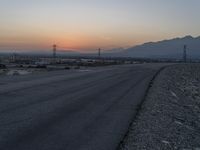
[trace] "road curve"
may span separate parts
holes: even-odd
[[[150,81],[155,74],[163,65],[155,64],[148,64],[144,65],[132,65],[116,66],[87,70],[50,72],[37,75],[32,75],[13,77],[0,77],[0,149],[3,150],[112,150],[116,149],[124,136],[135,114],[138,106],[144,97],[147,88]]]

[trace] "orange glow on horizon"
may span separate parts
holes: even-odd
[[[61,0],[55,1],[51,0],[47,1],[35,0],[16,0],[12,1],[6,0],[2,0],[0,7],[0,51],[18,50],[25,51],[48,51],[52,49],[52,45],[56,44],[61,47],[74,51],[89,52],[95,51],[99,48],[106,50],[117,48],[126,48],[147,42],[151,42],[178,37],[182,37],[186,35],[199,36],[199,28],[200,22],[197,18],[199,17],[199,11],[200,1],[194,0],[179,0],[175,2],[172,0],[155,0],[151,1],[145,0],[137,0],[133,1],[129,0],[111,0],[107,1],[89,0],[84,1],[82,0]]]

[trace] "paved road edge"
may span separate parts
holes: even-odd
[[[124,145],[125,141],[127,138],[128,135],[129,137],[130,128],[131,128],[133,123],[136,119],[139,114],[140,110],[141,110],[143,105],[146,100],[150,90],[152,87],[157,76],[164,70],[168,67],[172,65],[166,65],[168,66],[164,66],[162,67],[157,71],[156,72],[153,76],[149,83],[149,84],[146,90],[145,89],[145,93],[144,97],[139,105],[138,105],[135,116],[133,118],[131,124],[130,122],[129,128],[127,132],[123,138],[120,142],[118,148],[120,150],[121,150],[122,145]]]

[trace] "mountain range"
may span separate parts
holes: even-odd
[[[177,38],[155,42],[143,43],[145,44],[135,46],[121,51],[116,53],[107,53],[106,55],[121,57],[125,57],[146,58],[182,58],[184,45],[187,45],[187,53],[188,57],[193,58],[199,58],[200,56],[200,36],[198,37],[186,36],[182,38]]]

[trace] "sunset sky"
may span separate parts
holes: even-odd
[[[100,47],[103,49],[109,49],[123,47],[125,48],[146,42],[185,36],[185,35],[200,36],[200,21],[199,17],[200,13],[200,0],[0,0],[0,51],[8,51],[13,50],[22,51],[26,50],[29,51],[33,50],[37,51],[42,50],[49,50],[55,42],[61,49],[65,49],[86,52],[91,52]]]

